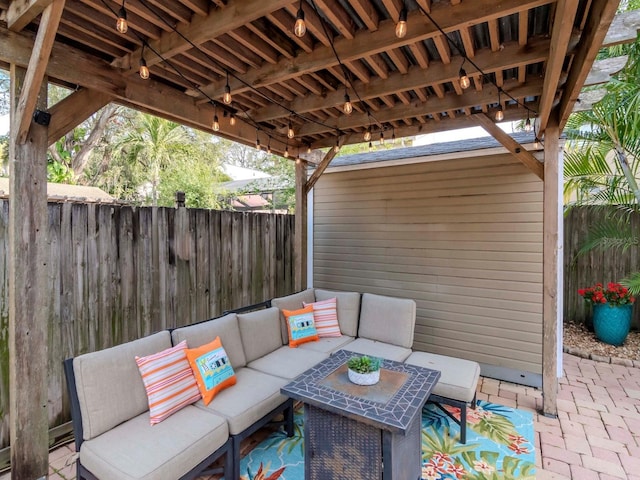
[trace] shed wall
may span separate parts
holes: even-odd
[[[510,155],[504,154],[388,167],[326,172],[314,187],[314,286],[413,298],[417,303],[417,321],[414,349],[475,360],[483,365],[483,370],[508,371],[511,380],[516,372],[542,373],[543,183]]]

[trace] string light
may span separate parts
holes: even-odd
[[[533,127],[529,116],[529,112],[527,112],[527,118],[524,127],[524,131],[528,133],[530,133],[533,129]]]
[[[464,68],[463,67],[466,60],[466,57],[463,61],[463,62],[459,71],[459,82],[461,89],[465,89],[469,88],[471,82]]]
[[[399,17],[395,30],[395,34],[397,38],[404,38],[407,33],[407,15],[408,13],[406,7],[403,7],[400,12]]]
[[[259,129],[256,129],[256,143],[255,141],[256,148],[257,150],[261,150],[261,143],[259,137]]]
[[[380,145],[384,145],[385,141],[384,134],[382,130],[380,133],[380,137],[379,141]]]
[[[298,166],[301,162],[301,158],[300,160],[299,153],[296,157],[295,161],[297,165],[298,163]]]
[[[230,124],[231,126],[235,126],[236,124],[236,117],[234,113],[231,113],[230,116]]]
[[[372,142],[369,142],[368,148],[369,152],[372,152],[373,148]]]
[[[226,105],[230,105],[232,103],[232,99],[231,92],[229,84],[229,79],[228,70],[226,73],[226,81],[225,90],[223,96],[223,101]]]
[[[271,136],[269,136],[268,139],[267,150],[267,154],[271,154],[271,149],[270,145],[271,141]]]
[[[353,111],[353,106],[350,100],[350,98],[348,94],[345,89],[344,101],[343,110],[346,115],[350,115]]]
[[[363,138],[365,142],[370,141],[371,139],[371,129],[372,128],[368,127],[364,134]]]
[[[539,138],[536,135],[535,140],[533,146],[534,149],[538,150],[542,148],[541,142]]]
[[[393,129],[392,138],[391,136],[391,141],[392,145],[395,145],[396,143],[395,129],[394,131]]]
[[[218,131],[220,130],[220,126],[218,117],[217,112],[217,106],[214,102],[214,114],[212,126],[213,130],[217,132]]]
[[[287,158],[289,157],[289,150],[287,145],[284,152],[284,157]]]
[[[311,144],[308,144],[307,149],[307,154],[311,154],[312,151]]]
[[[117,31],[122,34],[124,34],[128,31],[127,15],[124,4],[124,0],[123,1],[122,5],[119,10],[117,19],[116,28]]]
[[[297,37],[301,38],[305,35],[306,31],[306,27],[304,10],[302,8],[302,0],[300,0],[299,8],[297,12],[296,19],[294,26],[294,33]]]
[[[140,65],[139,72],[140,77],[145,80],[149,79],[150,73],[145,59],[144,58],[144,52],[145,44],[143,43],[139,65]]]
[[[336,138],[336,143],[334,147],[334,152],[337,153],[338,153],[340,149],[339,138],[340,137]]]
[[[501,102],[500,93],[500,88],[498,91],[498,108],[495,115],[495,120],[499,122],[503,120],[504,118],[504,114]]]
[[[290,139],[294,138],[295,134],[291,121],[289,120],[288,126],[288,130],[287,135],[289,139]]]

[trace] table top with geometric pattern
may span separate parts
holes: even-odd
[[[288,384],[281,388],[281,393],[289,397],[328,411],[386,430],[405,433],[420,412],[440,376],[440,371],[424,368],[390,360],[382,359],[380,383],[371,387],[353,385],[338,377],[346,374],[343,367],[351,356],[362,355],[346,350],[340,350],[301,374]]]

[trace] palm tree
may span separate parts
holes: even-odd
[[[596,204],[616,205],[617,213],[594,227],[580,252],[584,253],[595,248],[627,248],[640,245],[640,235],[629,228],[629,216],[640,211],[640,191],[638,184],[640,169],[640,39],[629,48],[629,60],[624,70],[607,84],[607,93],[603,99],[593,106],[592,110],[575,114],[568,120],[566,132],[569,139],[565,160],[565,197],[576,196],[573,205]],[[636,294],[640,294],[640,271],[623,281]]]
[[[176,123],[146,114],[141,113],[131,126],[129,132],[117,141],[115,151],[125,156],[129,161],[139,163],[149,172],[151,187],[152,204],[156,207],[158,199],[158,188],[161,170],[167,166],[175,156],[180,156],[190,142],[188,131],[182,126]]]

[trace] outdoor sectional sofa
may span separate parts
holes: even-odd
[[[343,349],[403,362],[420,352],[412,353],[416,307],[412,300],[352,292],[336,292],[319,289],[309,289],[298,293],[227,313],[220,317],[188,326],[161,332],[111,348],[65,360],[65,370],[70,396],[76,445],[78,479],[122,480],[191,479],[203,474],[214,461],[221,458],[226,480],[239,479],[240,442],[275,418],[284,417],[281,421],[290,436],[293,432],[293,401],[280,393],[281,387],[337,350]],[[201,400],[180,410],[156,425],[150,426],[148,398],[134,357],[154,354],[186,340],[189,349],[210,343],[216,336],[220,338],[236,377],[236,384],[219,392],[207,407]],[[341,336],[324,338],[292,348],[288,344],[288,335],[281,311],[300,309],[304,301],[310,303],[337,297],[337,310]],[[438,401],[459,404],[475,392],[479,371],[477,363],[462,360],[458,367],[465,370],[465,388],[455,386],[457,375],[448,376],[453,385],[442,384]],[[428,367],[434,356],[415,356],[412,363]],[[444,379],[447,365],[441,364]]]

